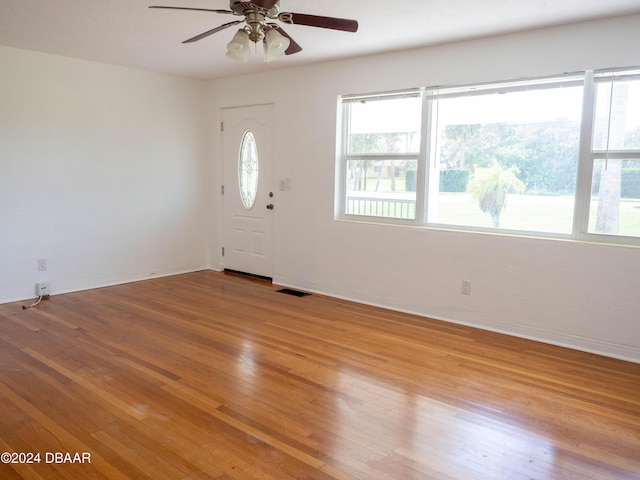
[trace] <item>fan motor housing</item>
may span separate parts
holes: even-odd
[[[236,0],[230,0],[230,9],[237,15],[245,15],[249,12],[258,10],[263,12],[266,17],[273,18],[277,17],[280,10],[279,0],[277,1],[273,7],[269,9],[263,7],[250,1]]]

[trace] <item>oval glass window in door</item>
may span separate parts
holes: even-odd
[[[244,133],[240,146],[238,166],[238,171],[239,189],[243,205],[248,209],[252,207],[256,199],[258,184],[259,165],[257,148],[254,136],[250,130]]]

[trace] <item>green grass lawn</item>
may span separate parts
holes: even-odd
[[[572,199],[565,197],[537,197],[523,195],[511,197],[501,218],[500,228],[515,230],[536,231],[540,232],[570,234],[572,231],[574,203]],[[491,216],[482,212],[476,202],[469,198],[465,201],[460,201],[461,196],[466,194],[445,194],[440,196],[438,219],[439,223],[492,228]],[[640,237],[640,210],[637,206],[639,202],[627,203],[623,202],[620,211],[620,235]],[[590,225],[595,225],[597,210],[597,200],[591,205]],[[451,201],[458,195],[457,201]]]
[[[546,233],[572,234],[574,202],[571,197],[562,197],[519,195],[511,195],[501,218],[500,229],[517,230]],[[467,193],[452,194],[439,194],[437,208],[431,208],[430,222],[451,225],[492,228],[492,222],[489,215],[482,212],[477,203]],[[635,237],[640,237],[640,200],[622,202],[620,210],[620,235]],[[362,204],[359,211],[350,211],[351,214],[370,215],[384,217],[415,218],[415,205],[403,205],[402,214],[395,214],[388,203],[376,204]],[[590,225],[595,225],[597,206],[597,200],[593,200],[591,208]],[[388,200],[392,199],[393,194],[385,194],[379,191],[378,195]],[[367,192],[358,192],[366,196]]]
[[[628,205],[632,203],[623,201],[620,210],[620,230],[619,234],[626,236],[640,237],[640,201],[637,200],[633,202],[634,206]],[[589,223],[590,227],[596,225],[597,203],[593,201],[590,212],[590,219]]]
[[[573,201],[569,199],[561,199],[556,203],[539,202],[528,203],[526,196],[521,196],[515,201],[510,199],[501,217],[500,228],[512,230],[570,234],[572,230],[573,218]],[[493,224],[489,214],[483,213],[476,202],[470,196],[463,194],[447,194],[440,196],[438,222],[447,224],[482,227],[492,228]],[[459,200],[464,197],[464,201]]]

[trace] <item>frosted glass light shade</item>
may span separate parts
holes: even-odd
[[[281,58],[285,53],[290,44],[290,40],[281,34],[275,29],[271,29],[266,32],[265,36],[264,45],[265,61],[268,62]]]
[[[226,56],[238,62],[246,63],[251,52],[250,45],[250,41],[247,32],[243,30],[239,30],[227,45],[227,51]]]

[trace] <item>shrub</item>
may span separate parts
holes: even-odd
[[[640,168],[623,168],[621,174],[621,198],[633,198],[635,199],[640,198]],[[598,171],[594,172],[593,181],[592,194],[598,195],[600,183],[600,175]]]
[[[405,173],[405,179],[406,191],[409,192],[414,192],[416,191],[417,183],[417,171],[412,169],[407,169]]]
[[[640,168],[630,168],[622,170],[621,191],[621,196],[624,198],[640,198]]]
[[[470,173],[468,169],[444,169],[440,171],[440,192],[465,192],[469,181]]]

